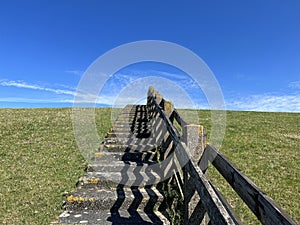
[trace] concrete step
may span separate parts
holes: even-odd
[[[98,172],[88,172],[78,181],[77,186],[77,187],[84,188],[90,188],[97,187],[114,190],[119,184],[127,184],[124,186],[128,187],[141,185],[139,187],[143,187],[158,183],[160,180],[160,176],[156,173],[141,172],[137,173],[138,172],[132,173],[124,173],[120,176],[119,177],[120,172],[102,172],[96,171]],[[152,183],[149,182],[151,181]]]
[[[127,144],[138,143],[136,144],[143,143],[152,143],[154,142],[154,138],[151,137],[152,140],[148,140],[151,138],[141,138],[133,137],[129,138],[119,137],[109,137],[104,139],[103,144]]]
[[[150,124],[148,122],[147,118],[143,118],[146,120],[145,121],[141,121],[137,123],[131,123],[135,121],[134,120],[128,121],[130,120],[117,120],[112,124],[115,126],[131,126],[129,127],[134,126],[132,127],[141,126],[149,126]],[[141,119],[140,117],[139,119]]]
[[[157,153],[153,151],[154,152],[114,152],[100,151],[95,153],[94,160],[96,162],[100,160],[106,160],[104,161],[111,160],[117,161],[118,160],[123,161],[142,162],[146,162],[151,161],[149,162],[154,162],[156,161]]]
[[[134,107],[132,108],[126,108],[125,110],[125,108],[121,111],[119,112],[118,116],[123,115],[121,114],[131,113],[135,113],[133,114],[140,113],[147,114],[148,112],[149,111],[145,108],[141,109],[141,108]]]
[[[130,149],[128,145],[119,145],[107,144],[103,144],[99,147],[99,151],[102,152],[102,151],[109,152],[122,152],[129,151]]]
[[[110,188],[114,188],[120,183],[130,187],[131,186],[144,186],[151,185],[159,183],[162,179],[163,175],[163,171],[154,171],[146,170],[142,171],[138,170],[134,171],[131,167],[126,167],[120,171],[92,171],[90,170],[82,177],[80,185],[85,186],[83,185],[92,186],[101,186],[105,185]],[[96,168],[99,169],[101,168]]]
[[[149,162],[142,164],[145,166],[141,167],[142,166],[138,167],[138,163],[134,162],[126,161],[106,161],[96,160],[98,161],[93,161],[88,167],[88,171],[107,172],[116,172],[133,173],[146,172],[148,167],[148,165],[155,164],[155,162]]]
[[[99,152],[120,152],[118,153],[127,152],[153,152],[158,147],[156,144],[148,143],[142,143],[138,144],[132,143],[134,144],[103,144],[98,147]]]
[[[157,146],[154,144],[142,143],[138,144],[132,143],[133,144],[130,143],[126,144],[104,144],[103,149],[104,151],[117,152],[125,151],[126,149],[127,153],[129,151],[143,152],[148,151],[153,151],[159,146]]]
[[[119,185],[113,190],[100,187],[86,188],[81,188],[71,195],[68,196],[64,206],[67,211],[94,210],[104,210],[109,209],[113,211],[124,210],[134,211],[141,210],[146,212],[150,212],[157,211],[164,199],[161,193],[154,187],[124,187],[123,185]]]
[[[140,165],[133,165],[135,164],[123,166],[120,166],[122,165],[116,166],[114,162],[113,165],[103,165],[100,163],[98,164],[90,164],[87,170],[90,172],[107,172],[105,173],[114,172],[120,172],[124,174],[123,178],[124,178],[129,174],[133,174],[137,176],[138,177],[142,177],[139,179],[144,179],[143,174],[149,175],[153,176],[154,173],[157,173],[157,171],[153,171],[152,168],[149,167],[150,163],[145,164],[138,166]]]
[[[65,224],[63,225],[72,224],[86,224],[93,225],[97,224],[102,225],[158,225],[169,225],[170,223],[168,219],[166,213],[157,212],[147,213],[141,211],[129,212],[125,210],[121,210],[114,212],[109,211],[111,210],[96,211],[86,210],[81,211],[66,211],[59,216],[59,222],[54,222],[50,225],[59,225]]]
[[[119,140],[123,142],[122,144],[125,143],[130,143],[134,142],[138,143],[145,142],[149,142],[149,139],[154,139],[152,134],[150,133],[143,134],[131,133],[109,133],[111,132],[107,133],[103,142],[102,142],[103,144],[106,139],[116,140],[114,141]]]
[[[144,121],[146,122],[148,118],[148,115],[144,113],[143,114],[127,113],[123,113],[125,114],[121,114],[114,120],[117,121],[137,121],[137,119],[140,119],[140,121]]]
[[[151,130],[149,129],[151,129],[150,125],[138,125],[134,126],[122,125],[114,125],[110,130],[110,132],[132,132],[136,133],[138,132],[142,133],[151,132]]]
[[[146,130],[151,128],[150,124],[146,123],[142,122],[144,123],[128,124],[122,123],[114,124],[113,123],[112,129],[114,130],[115,128],[119,129],[123,129],[127,128],[125,129],[135,130],[142,129]]]
[[[115,119],[114,123],[123,122],[148,122],[149,120],[149,118],[147,114],[122,114],[118,116],[119,117]]]
[[[113,137],[124,138],[149,138],[151,136],[151,132],[139,132],[133,131],[135,132],[128,131],[124,132],[118,131],[119,132],[113,131],[109,131],[106,135],[107,138]]]
[[[148,112],[143,110],[135,111],[137,110],[129,110],[125,111],[120,112],[119,116],[118,114],[118,118],[124,116],[124,115],[139,116],[143,116],[147,115]]]
[[[134,128],[134,127],[132,128],[128,126],[118,127],[120,126],[114,126],[116,127],[111,127],[113,128],[109,131],[112,132],[117,132],[124,133],[122,132],[131,133],[149,133],[151,132],[150,128],[145,126],[146,127],[140,127]]]

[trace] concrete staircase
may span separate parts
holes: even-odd
[[[161,189],[162,185],[159,181],[159,171],[150,171],[147,166],[157,162],[155,136],[151,131],[151,126],[147,111],[146,105],[127,105],[119,115],[117,119],[101,145],[86,173],[78,183],[77,191],[68,196],[64,205],[65,211],[59,216],[59,220],[51,224],[112,224],[116,225],[153,224],[170,224],[168,215],[166,212],[166,204],[164,195]]]

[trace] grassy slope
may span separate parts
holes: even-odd
[[[227,112],[227,125],[225,137],[222,145],[221,152],[251,179],[279,205],[284,209],[295,219],[300,223],[300,215],[299,211],[300,201],[299,195],[300,191],[300,148],[300,114],[290,113],[273,113],[251,112]],[[237,196],[231,188],[217,172],[214,168],[210,166],[209,171],[209,175],[214,182],[222,191],[236,209],[237,213],[245,224],[260,224],[247,207]],[[201,123],[205,125],[209,129],[210,126],[209,111],[200,112]]]
[[[59,215],[64,198],[63,193],[72,190],[77,180],[84,173],[85,163],[77,148],[73,133],[70,109],[0,109],[0,177],[1,181],[0,188],[0,224],[46,224],[54,220]],[[221,151],[280,205],[294,218],[300,222],[299,204],[300,206],[299,189],[299,162],[300,158],[299,151],[300,134],[299,129],[300,114],[276,113],[232,112],[228,112],[226,136]],[[251,214],[235,196],[211,167],[209,173],[221,189],[225,190],[226,194],[246,224],[254,223]],[[97,110],[98,115],[96,119],[100,134],[102,138],[110,126],[110,111],[106,109]],[[210,116],[208,111],[201,111],[200,115],[202,124],[209,129],[210,125]]]
[[[66,191],[71,191],[79,178],[83,173],[86,165],[79,151],[78,151],[74,137],[71,119],[71,109],[0,109],[0,177],[1,181],[0,188],[0,224],[47,224],[52,221],[60,214],[62,204],[64,199],[63,194]],[[102,125],[103,129],[102,131],[103,135],[110,126],[107,122],[110,118],[110,114],[107,110],[100,114],[107,118]]]

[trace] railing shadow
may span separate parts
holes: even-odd
[[[121,171],[122,178],[116,189],[117,199],[113,206],[110,208],[111,216],[106,220],[111,221],[113,225],[128,224],[164,224],[162,220],[156,215],[155,209],[159,196],[152,190],[153,186],[151,183],[157,178],[153,172],[146,168],[150,165],[156,163],[158,158],[155,144],[151,138],[152,132],[149,122],[149,116],[147,112],[147,106],[138,105],[133,107],[131,112],[132,118],[128,119],[128,123],[130,131],[126,145],[127,146],[121,159],[125,164]],[[125,202],[126,194],[124,192],[130,190],[134,198],[130,205],[126,206],[129,216],[124,216],[120,214],[119,210]],[[134,174],[134,180],[131,180],[130,172]],[[145,194],[147,197],[147,203],[143,202]],[[135,163],[135,167],[129,166]],[[163,210],[159,206],[157,210]],[[144,190],[142,194],[141,189],[145,189]],[[140,215],[142,211],[144,215]],[[148,218],[144,218],[146,214]],[[158,192],[162,195],[161,191]]]

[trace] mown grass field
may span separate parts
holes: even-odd
[[[300,124],[300,113],[275,113],[253,112],[235,112],[229,111],[227,114],[227,124],[225,137],[220,151],[237,167],[253,181],[293,218],[299,223],[300,221]],[[208,173],[214,184],[219,188],[235,209],[238,215],[244,224],[261,224],[244,203],[240,200],[238,196],[226,182],[220,174],[210,165]],[[209,132],[211,124],[209,111],[199,111],[200,123],[207,127]]]
[[[0,203],[0,224],[48,224],[56,219],[58,215],[62,212],[61,207],[64,200],[64,193],[72,191],[78,179],[84,172],[86,164],[77,147],[73,132],[71,116],[72,109],[0,109]],[[221,152],[237,166],[296,220],[300,222],[300,214],[299,210],[300,202],[300,154],[299,150],[300,142],[300,114],[293,113],[227,112],[227,129]],[[251,213],[235,195],[213,168],[209,168],[209,174],[214,182],[225,194],[245,224],[258,224]],[[111,127],[110,120],[111,114],[109,109],[96,109],[96,119],[99,135],[103,138],[106,132]],[[209,111],[199,111],[200,121],[209,131],[211,123]]]

